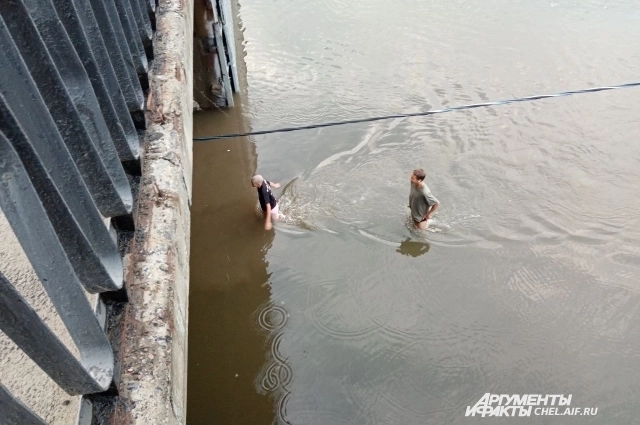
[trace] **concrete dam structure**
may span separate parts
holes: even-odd
[[[186,398],[191,184],[192,178],[192,110],[196,108],[233,106],[233,92],[238,90],[231,2],[219,0],[12,0],[0,3],[0,37],[3,48],[0,67],[0,280],[0,425],[186,424]],[[194,103],[194,53],[203,73],[198,73],[198,103]],[[194,32],[194,9],[199,25]]]

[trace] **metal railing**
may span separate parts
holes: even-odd
[[[31,264],[80,353],[77,359],[27,303],[11,283],[0,272],[0,329],[69,395],[100,393],[111,387],[114,371],[114,355],[101,321],[91,307],[84,292],[99,293],[123,290],[123,266],[116,239],[105,223],[105,218],[130,222],[134,199],[127,175],[139,172],[139,130],[144,129],[144,94],[148,61],[152,54],[152,29],[155,0],[1,0],[0,5],[0,192],[0,205]],[[0,424],[44,424],[43,420],[0,385]]]

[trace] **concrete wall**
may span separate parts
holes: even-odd
[[[142,176],[135,214],[136,230],[130,250],[125,259],[127,266],[125,278],[129,297],[122,320],[122,327],[116,349],[120,358],[119,394],[114,413],[107,423],[121,425],[166,425],[186,423],[187,333],[189,279],[190,211],[192,164],[193,46],[193,0],[160,0],[156,14],[156,32],[154,38],[155,58],[149,73],[150,88],[146,108],[147,128],[142,156]]]
[[[228,91],[232,94],[239,91],[239,86],[236,57],[235,36],[235,18],[232,0],[195,0],[194,9],[194,41],[193,45],[194,71],[194,99],[199,109],[205,109],[222,108],[233,104],[228,102],[223,75],[218,55],[222,54],[223,62],[229,62],[235,85]],[[213,10],[219,5],[224,18],[223,31],[228,42],[225,51],[221,53],[217,48],[214,28],[215,14]]]
[[[210,108],[223,105],[224,99],[220,97],[222,87],[215,77],[214,54],[208,51],[207,45],[213,41],[209,42],[208,39],[213,38],[213,32],[208,23],[212,17],[212,12],[209,10],[210,2],[206,0],[195,0],[194,5],[194,40],[193,44],[194,76],[194,100],[200,108]]]
[[[118,425],[169,425],[186,423],[187,351],[191,182],[193,158],[192,143],[193,75],[193,0],[159,0],[154,38],[154,58],[149,71],[149,91],[146,101],[147,128],[141,154],[142,175],[134,216],[136,231],[125,257],[125,280],[129,301],[120,315],[119,328],[111,333],[117,336],[113,343],[120,367],[115,376],[119,394],[108,416],[98,418],[99,423]],[[4,335],[0,332],[0,380],[11,392],[51,425],[70,425],[76,423],[80,397],[70,397]],[[50,327],[73,351],[77,351],[4,216],[0,211],[0,262],[4,274],[18,289]]]

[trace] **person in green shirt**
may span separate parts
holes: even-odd
[[[415,169],[411,175],[411,189],[409,199],[409,207],[411,210],[411,215],[415,226],[422,230],[426,229],[428,225],[428,221],[436,210],[437,210],[440,204],[437,198],[433,195],[428,187],[424,182],[426,175],[423,169]]]

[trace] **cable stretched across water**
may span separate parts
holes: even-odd
[[[485,107],[504,105],[519,102],[526,102],[549,98],[563,97],[578,94],[589,93],[635,87],[640,86],[640,82],[634,82],[618,85],[597,87],[571,91],[567,91],[554,94],[537,95],[511,99],[478,103],[433,110],[422,112],[398,114],[340,121],[323,123],[294,127],[286,127],[276,129],[239,133],[193,138],[194,141],[202,141],[233,138],[305,130],[343,125],[412,117],[426,116],[456,111]]]

